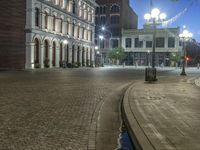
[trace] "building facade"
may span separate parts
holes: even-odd
[[[136,14],[132,9],[129,4],[129,0],[96,0],[97,4],[100,6],[96,8],[96,15],[95,20],[96,24],[95,33],[95,42],[97,46],[98,46],[103,59],[104,63],[107,63],[108,61],[107,55],[108,51],[110,48],[114,48],[121,47],[122,31],[122,29],[137,29],[138,19],[138,18]],[[99,38],[99,35],[101,35],[105,38],[101,39]],[[104,30],[101,28],[104,27]]]
[[[9,41],[7,41],[7,47],[4,53],[0,53],[1,60],[0,67],[7,68],[29,69],[50,67],[48,68],[56,67],[60,67],[64,61],[65,62],[71,64],[78,63],[83,66],[90,65],[94,64],[94,49],[95,45],[94,43],[95,21],[95,8],[97,5],[94,0],[16,0],[15,5],[7,2],[4,0],[0,2],[4,7],[12,5],[13,8],[7,8],[11,11],[17,10],[13,17],[13,20],[9,20],[9,16],[2,16],[8,20],[7,25],[11,25],[12,32],[8,34],[7,40],[16,41],[9,46]],[[3,54],[5,55],[6,55],[6,59],[3,58]],[[12,23],[14,19],[15,21],[14,26]],[[20,37],[21,41],[19,41],[18,37]],[[19,66],[15,64],[19,62]],[[19,10],[21,14],[17,13]],[[15,28],[16,25],[19,28]]]
[[[122,47],[124,48],[127,55],[126,62],[127,65],[139,65],[143,66],[147,65],[151,65],[152,61],[153,31],[152,29],[148,28],[143,28],[145,29],[131,30],[123,30]],[[179,28],[164,28],[160,29],[156,29],[156,37],[155,62],[156,66],[163,66],[161,65],[167,66],[171,65],[170,58],[170,53],[176,54],[180,54],[182,49],[182,48],[179,41]]]

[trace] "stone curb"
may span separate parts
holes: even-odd
[[[128,130],[130,136],[133,142],[136,149],[139,150],[154,150],[154,148],[150,141],[149,140],[144,133],[137,120],[137,119],[132,111],[130,107],[129,98],[129,94],[132,90],[134,86],[134,84],[130,86],[125,93],[123,100],[122,109],[122,116],[125,124]]]
[[[200,87],[200,78],[199,78],[195,80],[195,85],[199,87]]]

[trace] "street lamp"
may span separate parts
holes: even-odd
[[[148,52],[148,69],[150,66],[150,50],[146,51]]]
[[[182,64],[183,62],[182,67],[182,71],[180,75],[184,75],[185,76],[186,75],[185,70],[186,60],[187,62],[186,57],[186,43],[185,42],[189,41],[193,36],[194,35],[187,30],[185,28],[182,33],[178,36],[181,38],[179,39],[183,41],[183,60]]]
[[[112,32],[111,32],[108,30],[107,30],[105,26],[102,26],[101,29],[103,32],[108,32],[110,34],[109,43],[109,49],[111,46],[111,42],[110,42],[113,36],[112,37]]]
[[[159,9],[157,8],[153,8],[155,9],[152,9],[151,13],[148,13],[144,15],[144,19],[147,21],[146,24],[152,26],[153,28],[153,41],[152,56],[152,69],[148,69],[149,73],[146,73],[146,75],[149,74],[153,74],[153,78],[152,76],[151,79],[148,80],[146,77],[146,80],[155,81],[157,80],[156,77],[155,59],[155,55],[156,39],[155,41],[156,37],[156,26],[159,25],[163,24],[163,22],[166,18],[168,16],[164,13],[161,13]]]

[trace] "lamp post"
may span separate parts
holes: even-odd
[[[103,27],[102,25],[101,30],[105,32],[105,31],[109,33],[110,34],[109,43],[109,49],[111,46],[110,42],[113,36],[112,37],[112,32],[109,31],[109,29],[108,31],[104,25]]]
[[[152,26],[153,30],[153,39],[152,56],[152,68],[150,69],[147,68],[146,71],[146,76],[145,80],[148,81],[155,81],[157,80],[156,77],[155,59],[155,55],[156,41],[156,29],[157,25],[161,25],[166,18],[168,16],[164,13],[161,13],[159,9],[157,8],[153,8],[155,9],[152,9],[151,13],[148,13],[144,15],[144,19],[147,21],[146,24],[147,25],[148,25]]]
[[[148,52],[148,63],[147,61],[148,65],[148,69],[150,66],[150,50],[146,51]]]
[[[104,39],[104,36],[103,35],[99,35],[99,43],[100,55],[100,62],[103,67],[102,53],[100,42]]]
[[[189,31],[185,29],[186,30],[182,30],[184,31],[178,36],[181,38],[179,39],[183,41],[183,56],[182,67],[182,71],[180,75],[182,75],[186,76],[185,67],[187,59],[186,61],[187,57],[186,59],[186,42],[190,40],[193,36],[193,34],[189,32]]]

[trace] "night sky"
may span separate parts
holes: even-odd
[[[172,22],[168,27],[176,27],[178,26],[182,28],[184,24],[186,26],[189,31],[193,33],[195,39],[199,42],[200,42],[200,0],[153,0],[153,3],[154,7],[158,8],[162,11],[160,12],[165,12],[167,15],[167,20],[172,18],[176,16],[178,14],[182,12],[182,15],[177,19]],[[143,27],[144,21],[143,17],[145,13],[150,12],[151,8],[150,7],[150,0],[130,0],[130,3],[132,7],[138,16],[138,27],[141,28]],[[185,10],[186,7],[187,9],[187,11],[183,11]]]

